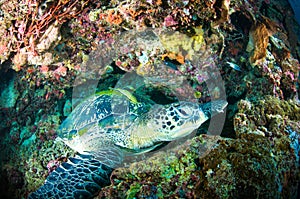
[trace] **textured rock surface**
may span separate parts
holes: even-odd
[[[258,197],[267,198],[276,198],[285,197],[296,198],[298,184],[299,168],[296,162],[296,154],[299,155],[299,145],[297,152],[288,145],[292,142],[288,136],[277,140],[275,144],[267,138],[260,135],[252,134],[244,134],[240,138],[234,139],[227,139],[216,136],[199,136],[181,146],[169,153],[163,153],[156,157],[153,157],[145,161],[135,163],[126,168],[120,168],[115,170],[111,177],[112,185],[103,188],[97,198],[172,198],[254,198]],[[283,143],[287,146],[283,148]]]

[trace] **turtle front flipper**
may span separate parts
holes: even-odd
[[[92,155],[84,155],[80,154],[70,159],[64,163],[49,175],[46,180],[44,185],[42,186],[36,191],[30,194],[28,198],[33,199],[60,198],[92,198],[101,188],[110,184],[110,174],[112,173],[113,169],[103,164],[99,161],[95,159]]]

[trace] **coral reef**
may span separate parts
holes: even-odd
[[[61,142],[55,142],[51,140],[50,141],[46,141],[42,143],[42,145],[37,148],[26,148],[29,146],[24,146],[23,150],[23,154],[20,154],[23,156],[22,161],[19,165],[25,170],[23,170],[25,177],[26,190],[26,194],[35,191],[37,187],[41,186],[44,182],[44,180],[53,169],[54,166],[58,166],[62,162],[67,160],[67,157],[74,156],[75,152]],[[50,164],[55,163],[55,165]],[[23,158],[26,157],[26,159]],[[22,164],[25,163],[25,165]],[[30,144],[33,145],[35,144]]]
[[[218,136],[213,137],[204,135],[197,137],[181,146],[168,153],[161,153],[144,161],[135,163],[126,168],[115,169],[111,177],[111,185],[102,189],[97,198],[141,198],[145,197],[158,198],[240,198],[242,197],[251,198],[261,197],[266,198],[278,198],[287,196],[295,199],[297,195],[299,167],[295,161],[288,161],[295,158],[299,155],[299,144],[294,152],[290,145],[292,142],[288,135],[276,140],[275,144],[265,137],[257,134],[244,134],[236,139],[223,138]],[[299,133],[297,139],[299,142]]]
[[[14,107],[19,96],[19,91],[14,88],[15,82],[15,80],[13,76],[8,82],[4,80],[1,86],[4,88],[0,90],[3,90],[0,97],[0,107],[6,108],[10,108]]]
[[[300,106],[291,101],[282,101],[274,97],[268,96],[265,100],[261,100],[254,104],[244,100],[238,103],[238,113],[234,119],[234,127],[237,134],[237,139],[223,138],[219,136],[210,136],[202,135],[168,152],[159,153],[146,160],[132,164],[127,168],[115,169],[111,177],[111,185],[102,189],[100,195],[96,198],[112,198],[116,197],[131,198],[153,197],[158,198],[228,198],[254,198],[259,197],[266,198],[297,197],[299,169],[300,137],[299,133],[300,129]]]
[[[276,98],[270,96],[266,96],[265,98],[256,102],[252,104],[251,102],[245,100],[241,100],[237,105],[239,110],[234,118],[235,132],[239,136],[244,133],[251,133],[263,135],[263,136],[273,138],[278,138],[284,135],[286,136],[288,135],[287,130],[291,129],[296,132],[299,132],[300,110],[299,104],[296,104],[293,100],[286,101],[282,101]]]
[[[25,64],[28,59],[27,55],[35,56],[41,52],[49,49],[53,42],[58,40],[58,28],[61,24],[82,12],[83,6],[89,2],[87,1],[49,1],[41,2],[34,0],[28,1],[2,1],[0,5],[3,15],[1,19],[1,36],[5,37],[5,39],[1,41],[2,50],[1,63],[3,63],[12,53],[16,53],[14,57],[14,69],[17,71],[21,69],[21,66]]]
[[[117,168],[111,176],[111,185],[102,189],[97,198],[114,198],[118,197],[135,198],[280,198],[296,198],[299,179],[299,136],[300,128],[299,87],[300,29],[287,0],[278,1],[228,0],[199,1],[185,0],[110,1],[70,0],[2,0],[0,4],[0,130],[1,166],[0,177],[2,186],[0,192],[0,198],[24,198],[42,184],[47,175],[75,152],[56,140],[56,130],[62,121],[81,100],[94,92],[110,89],[117,85],[138,92],[157,103],[166,103],[178,100],[187,100],[201,103],[226,96],[229,106],[222,136],[209,136],[201,135],[166,153],[158,153],[149,159],[134,163],[126,168]],[[206,124],[197,132],[208,132]],[[136,74],[131,80],[127,74]],[[225,90],[218,86],[224,82]],[[78,95],[76,88],[83,91]]]

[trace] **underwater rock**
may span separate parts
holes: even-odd
[[[249,35],[249,43],[248,43],[246,51],[249,52],[253,52],[250,56],[249,61],[251,65],[256,65],[261,62],[263,61],[266,56],[266,53],[267,47],[269,43],[269,37],[273,35],[277,30],[278,26],[277,24],[266,17],[261,17],[261,19],[256,19],[260,21],[255,21],[250,30]]]
[[[72,104],[70,100],[67,100],[64,105],[63,110],[63,115],[66,117],[71,113],[72,109]]]
[[[43,52],[49,49],[57,44],[61,40],[60,29],[61,25],[58,25],[58,22],[55,22],[49,26],[45,32],[41,37],[37,43],[36,48],[37,51],[39,52]]]
[[[45,66],[49,65],[53,63],[53,54],[48,52],[46,53],[42,53],[41,55],[37,55],[29,54],[27,56],[28,64],[33,65]]]
[[[193,29],[195,33],[192,37],[189,36],[185,34],[183,34],[179,32],[173,32],[169,31],[161,32],[159,35],[162,46],[168,51],[166,52],[174,53],[178,55],[184,56],[185,59],[194,60],[198,58],[199,51],[203,50],[205,45],[204,36],[203,38],[204,34],[202,27],[201,26]],[[182,64],[184,63],[184,59],[183,61],[177,61]]]
[[[143,198],[147,197],[156,198],[255,198],[259,197],[266,198],[278,198],[283,197],[296,198],[298,184],[297,177],[299,174],[299,166],[296,156],[299,152],[299,144],[297,153],[294,153],[293,148],[287,143],[291,143],[289,136],[284,136],[275,143],[271,141],[267,138],[256,134],[244,134],[237,139],[223,138],[219,136],[210,136],[202,135],[193,139],[167,153],[163,152],[146,160],[132,164],[127,168],[118,168],[112,173],[110,186],[103,188],[97,198]],[[284,141],[285,147],[280,143]]]
[[[0,88],[2,90],[0,98],[0,107],[3,108],[10,108],[14,107],[19,96],[19,94],[18,90],[16,90],[14,85],[15,83],[15,79],[14,77],[7,82],[3,83]],[[4,81],[3,79],[2,81]]]
[[[50,162],[54,161],[58,164],[63,163],[61,162],[66,161],[66,157],[74,156],[75,152],[61,142],[54,142],[53,140],[49,140],[42,143],[42,144],[38,149],[32,145],[31,147],[27,146],[23,148],[22,152],[25,157],[29,156],[29,159],[24,160],[25,165],[21,166],[25,168],[24,172],[26,184],[27,185],[26,189],[28,192],[32,192],[36,190],[36,188],[40,186],[44,183],[45,179],[49,174],[48,167]]]
[[[271,139],[283,137],[287,135],[287,129],[291,128],[295,131],[299,133],[300,131],[300,106],[295,101],[291,100],[284,101],[274,97],[268,96],[267,97],[256,102],[251,103],[245,100],[241,100],[238,104],[238,112],[234,118],[234,126],[236,134],[239,138],[243,134],[248,134],[252,133],[261,135],[267,137]]]
[[[222,90],[213,87],[209,93],[203,85],[209,77],[214,80],[216,71],[221,74],[226,85],[226,93],[230,106],[234,106],[238,113],[232,112],[225,122],[232,126],[227,133],[232,139],[217,137],[200,136],[182,146],[167,154],[133,164],[128,168],[120,168],[113,173],[111,186],[104,188],[98,197],[115,198],[119,197],[136,198],[148,197],[157,198],[169,197],[180,198],[296,198],[299,175],[299,127],[299,105],[290,99],[299,98],[299,57],[300,53],[299,40],[299,28],[293,18],[292,11],[287,1],[252,1],[230,0],[194,1],[189,0],[105,1],[98,2],[73,0],[67,1],[26,1],[21,7],[18,0],[6,0],[0,2],[0,63],[1,75],[7,76],[9,68],[19,71],[17,77],[9,83],[1,85],[0,114],[3,119],[0,125],[1,134],[2,166],[1,183],[4,188],[0,190],[0,198],[26,198],[27,194],[41,185],[48,174],[47,164],[55,162],[50,170],[55,168],[59,158],[72,156],[72,152],[53,142],[60,120],[69,113],[69,105],[64,108],[64,104],[70,97],[70,90],[85,82],[89,86],[83,87],[81,94],[72,96],[73,107],[91,93],[113,87],[120,79],[124,73],[135,72],[144,78],[146,85],[159,88],[154,97],[173,99],[174,93],[169,92],[175,90],[181,98],[202,102],[209,101],[212,96],[222,96]],[[242,71],[233,70],[226,62],[231,62],[238,65]],[[294,9],[299,5],[295,1],[289,1]],[[146,32],[142,30],[154,28],[157,32]],[[248,53],[245,49],[249,42]],[[165,87],[172,88],[164,92]]]

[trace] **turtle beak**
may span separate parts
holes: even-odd
[[[224,112],[226,107],[227,107],[228,103],[227,101],[223,100],[215,100],[217,101],[213,101],[212,104],[212,112],[222,113]]]
[[[207,117],[210,118],[215,115],[224,112],[226,107],[228,104],[228,102],[224,100],[215,100],[204,104],[200,104],[199,106],[200,110],[202,110]]]

